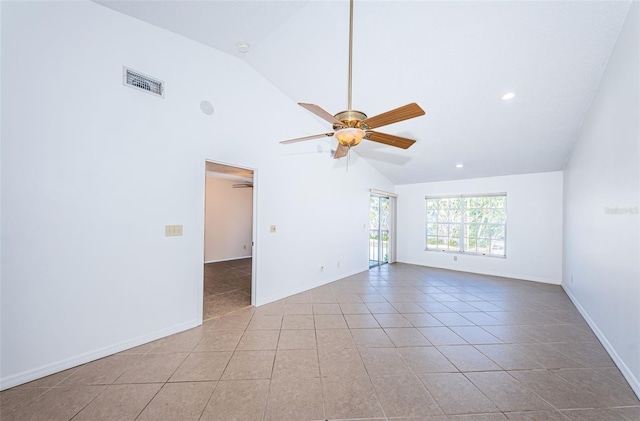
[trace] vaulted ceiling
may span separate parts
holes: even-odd
[[[371,116],[416,101],[428,115],[378,129],[383,132],[413,138],[418,142],[407,151],[363,140],[354,150],[397,184],[562,170],[575,142],[629,8],[631,1],[355,1],[354,21],[353,107]],[[294,101],[315,103],[334,114],[347,108],[349,1],[120,1],[100,0],[100,4],[223,51],[244,60]],[[330,131],[330,124],[318,118],[318,125],[303,132],[293,132],[285,123],[308,111],[300,108],[299,114],[282,116],[282,124],[264,129],[269,142]],[[302,152],[322,146],[335,148],[336,140],[327,138],[280,147]],[[237,42],[248,43],[249,52],[239,52]],[[500,98],[509,91],[516,95],[508,102]]]

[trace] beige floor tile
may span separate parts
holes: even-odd
[[[283,315],[254,315],[246,329],[249,330],[279,330],[281,327]]]
[[[444,327],[426,327],[417,329],[434,345],[466,345],[467,342],[447,327],[443,326]]]
[[[200,353],[193,353],[188,356],[182,364],[170,378],[169,382],[183,382],[210,381],[219,380],[227,365],[232,355],[232,352],[204,352]]]
[[[366,294],[360,294],[360,297],[364,303],[383,303],[387,302],[385,298],[382,295],[374,293],[368,293]]]
[[[273,368],[273,379],[289,377],[319,377],[319,372],[318,355],[316,350],[277,350],[275,361]]]
[[[498,407],[501,411],[553,410],[553,408],[514,378],[504,371],[499,371],[495,372],[484,372],[466,373],[465,376]]]
[[[584,366],[575,360],[556,351],[544,344],[537,343],[535,344],[513,344],[511,347],[523,356],[531,359],[541,366],[548,369],[573,368],[583,368]]]
[[[155,346],[148,352],[153,353],[172,353],[176,352],[178,353],[191,352],[201,340],[203,334],[201,330],[195,329],[179,333],[159,340],[155,342]]]
[[[419,331],[415,328],[384,328],[385,332],[397,348],[398,347],[414,347],[427,346],[431,345]]]
[[[458,372],[458,369],[452,364],[434,347],[408,347],[399,349],[399,351],[402,356],[414,373],[418,374],[425,373],[450,372]]]
[[[627,417],[630,420],[635,421],[640,420],[640,406],[633,406],[635,407],[615,408],[615,411],[623,416]]]
[[[500,367],[472,346],[468,345],[456,345],[452,346],[437,346],[438,350],[458,368],[461,372],[477,371],[500,370]]]
[[[50,389],[41,396],[32,401],[28,405],[8,414],[2,413],[2,421],[68,421],[107,388],[107,386],[75,386],[71,387],[57,387]]]
[[[363,303],[357,302],[355,303],[341,303],[339,304],[343,314],[346,315],[351,315],[362,314],[366,315],[370,314],[368,307]]]
[[[567,421],[567,418],[559,412],[554,410],[550,411],[534,411],[512,412],[508,412],[505,414],[509,420],[514,421]]]
[[[296,294],[285,299],[287,304],[288,303],[310,303],[311,301],[311,293],[309,292],[305,292],[297,294]]]
[[[259,379],[257,380],[245,380],[223,381],[219,382],[212,395],[210,400],[205,409],[200,420],[203,421],[238,421],[261,420],[265,412],[266,404],[270,381],[267,379]]]
[[[260,379],[267,379],[271,377],[272,369],[275,356],[275,351],[236,351],[231,358],[221,378],[223,380],[237,380]]]
[[[236,348],[236,350],[274,350],[277,348],[280,331],[278,330],[246,330]]]
[[[345,314],[344,316],[348,326],[350,329],[373,328],[380,328],[380,326],[374,317],[370,314]]]
[[[317,330],[326,329],[347,329],[347,325],[343,316],[344,315],[329,315],[315,314],[314,319],[315,325]]]
[[[358,349],[332,349],[330,350],[320,350],[318,354],[320,367],[320,372],[323,377],[357,377],[368,376]]]
[[[612,409],[606,409],[588,409],[566,410],[560,412],[570,420],[581,421],[621,421],[620,414]]]
[[[322,394],[322,386],[319,378],[286,378],[282,379],[274,379],[271,382],[265,417],[265,421],[285,421],[318,420],[324,419],[324,408]]]
[[[313,314],[342,314],[342,311],[338,303],[319,303],[317,304],[313,304]]]
[[[358,294],[353,293],[349,294],[341,294],[337,293],[335,294],[336,300],[339,304],[348,303],[362,303],[362,301]]]
[[[315,304],[338,304],[334,294],[331,292],[312,292],[311,297],[311,301],[314,306],[315,311]]]
[[[544,370],[528,370],[526,371],[509,371],[510,374],[557,409],[590,408],[600,408],[605,406],[598,397],[590,393],[580,390],[565,380],[550,371]]]
[[[415,375],[411,375],[394,376],[372,377],[371,380],[385,414],[388,417],[412,417],[443,414],[436,403]]]
[[[510,344],[495,344],[491,345],[476,345],[475,348],[477,349],[505,370],[541,369],[543,367],[535,361],[535,358],[530,354],[521,352],[519,348],[515,347]]]
[[[285,349],[302,349],[313,350],[317,349],[316,338],[316,330],[280,330],[280,337],[278,343],[278,350]]]
[[[316,330],[316,335],[318,350],[341,349],[357,348],[350,330],[346,329],[330,329],[328,330]]]
[[[193,382],[189,383],[168,383],[167,382],[135,421],[197,421],[200,417],[217,383],[217,382]]]
[[[313,315],[308,314],[304,315],[296,315],[286,314],[283,318],[282,327],[280,327],[284,330],[301,329],[315,329]]]
[[[386,334],[383,329],[351,329],[351,334],[356,345],[360,348],[366,348],[381,347],[385,348],[389,347],[393,347],[393,344]]]
[[[400,313],[405,315],[408,314],[425,314],[425,310],[417,304],[413,302],[397,302],[392,304],[395,309]]]
[[[74,373],[78,370],[83,367],[83,365],[75,367],[54,374],[20,385],[16,388],[35,388],[44,387],[46,388],[55,386],[59,384],[68,377]]]
[[[110,386],[80,412],[74,419],[74,421],[101,421],[124,420],[134,420],[162,387],[162,384],[154,383],[156,384],[137,384],[115,385]]]
[[[590,369],[563,369],[554,371],[554,373],[569,382],[580,390],[596,395],[607,407],[640,405],[640,401],[628,384],[621,384],[606,377],[600,375]]]
[[[475,326],[452,326],[451,330],[470,344],[494,344],[503,343],[498,338],[479,327]]]
[[[374,314],[374,316],[381,327],[386,328],[411,328],[412,326],[406,318],[401,314],[397,313],[395,314]]]
[[[220,318],[215,325],[216,330],[242,330],[246,329],[251,319],[251,314],[235,314],[235,313]]]
[[[368,377],[352,378],[349,382],[345,382],[343,378],[322,378],[323,395],[325,404],[325,417],[328,419],[338,419],[343,420],[361,418],[380,418],[384,419],[384,415],[372,384]]]
[[[412,374],[411,370],[398,350],[394,348],[361,348],[360,351],[362,359],[369,376],[399,375],[408,374]]]
[[[474,323],[457,313],[447,313],[441,312],[443,313],[433,313],[433,316],[446,326],[475,326]]]
[[[448,421],[506,421],[507,417],[503,414],[499,413],[489,413],[485,414],[475,414],[455,415],[451,415],[448,417]]]
[[[213,332],[208,332],[201,340],[194,349],[193,352],[202,352],[225,351],[234,351],[240,340],[244,332],[241,330],[214,330]]]
[[[445,414],[461,414],[498,412],[498,408],[475,387],[463,374],[457,373],[430,373],[418,375],[420,379]]]
[[[509,325],[505,326],[494,326],[484,325],[483,329],[487,331],[505,343],[509,343],[513,344],[520,343],[535,343],[538,341],[533,336],[528,333],[528,328],[524,326],[513,326]]]
[[[50,388],[28,388],[24,387],[22,388],[14,388],[0,392],[0,415],[9,417],[9,415],[22,407],[27,405],[47,392]]]
[[[410,322],[413,327],[425,327],[440,326],[444,325],[438,320],[430,314],[426,313],[415,313],[411,314],[403,314],[404,317]]]
[[[115,382],[116,384],[135,383],[153,383],[166,382],[169,378],[186,358],[188,354],[184,353],[168,353],[166,354],[147,354],[142,357],[125,371]]]
[[[286,302],[284,309],[284,314],[295,315],[309,315],[313,314],[313,308],[311,303],[298,303]]]
[[[558,343],[548,344],[548,347],[576,361],[586,367],[592,368],[601,367],[614,367],[615,364],[602,345],[599,343]]]
[[[97,384],[111,384],[121,375],[137,361],[143,356],[140,354],[117,354],[94,361],[84,365],[60,383],[60,386],[99,385]]]
[[[398,313],[398,312],[390,303],[386,302],[379,303],[375,302],[371,303],[366,303],[366,305],[371,313],[378,314],[385,314]]]

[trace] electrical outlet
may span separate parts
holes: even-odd
[[[571,283],[573,283],[574,282],[573,275],[571,275]]]
[[[458,256],[453,256],[453,261],[458,261]]]
[[[183,234],[183,225],[165,225],[165,235],[166,237],[175,236],[182,236]]]
[[[244,244],[243,249],[246,250],[247,246],[245,245]]]
[[[271,233],[275,233],[276,231],[276,225],[270,225],[270,231]]]
[[[339,262],[341,261],[337,261],[337,268],[340,268],[341,263]]]
[[[324,271],[324,266],[320,266],[320,271]]]

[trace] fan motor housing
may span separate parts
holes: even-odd
[[[358,127],[359,123],[367,118],[366,114],[360,111],[354,110],[349,110],[345,111],[342,111],[334,115],[336,119],[341,121],[344,125],[343,127]],[[338,125],[334,125],[334,130],[338,130],[342,127]]]

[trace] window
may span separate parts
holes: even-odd
[[[506,257],[506,193],[469,196],[464,195],[458,196],[426,197],[426,234],[427,244],[426,251],[448,251],[502,257]]]

